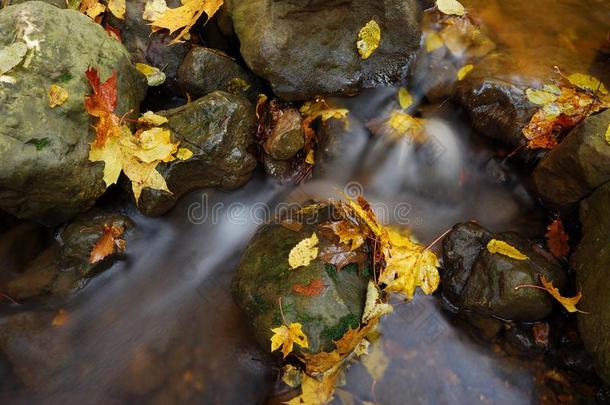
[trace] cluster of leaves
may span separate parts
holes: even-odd
[[[116,183],[122,171],[130,179],[136,202],[138,202],[143,188],[150,188],[170,192],[164,178],[156,169],[159,163],[173,161],[177,159],[190,157],[193,153],[188,150],[179,148],[179,142],[172,143],[170,130],[159,126],[167,123],[167,118],[148,112],[137,121],[142,127],[133,135],[130,128],[114,111],[117,104],[116,73],[112,74],[103,84],[96,69],[90,67],[86,72],[86,76],[94,93],[85,97],[85,109],[92,116],[98,118],[95,127],[96,136],[90,147],[89,160],[93,162],[104,162],[104,180],[107,187]]]
[[[98,0],[68,0],[68,4],[69,8],[76,9],[85,14],[98,23],[100,23],[103,17],[103,15],[108,9],[117,19],[124,19],[126,10],[126,0],[109,0],[105,3],[103,3]]]
[[[557,146],[563,136],[590,115],[610,107],[610,95],[604,85],[596,78],[580,73],[576,73],[562,78],[558,84],[548,84],[539,89],[526,89],[526,96],[530,102],[540,107],[523,130],[523,135],[528,141],[528,149],[551,149]]]

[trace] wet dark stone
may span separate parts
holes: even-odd
[[[8,72],[17,81],[13,84],[3,83],[0,87],[0,146],[4,156],[0,164],[0,207],[19,218],[30,219],[49,226],[61,223],[88,209],[106,189],[103,179],[103,162],[93,163],[88,160],[90,144],[94,136],[91,126],[95,121],[84,109],[83,96],[92,92],[84,73],[89,66],[96,66],[103,81],[115,70],[117,74],[118,102],[116,111],[119,116],[132,110],[137,112],[146,89],[145,79],[131,64],[129,54],[121,43],[110,40],[103,28],[81,13],[62,9],[40,2],[27,2],[0,10],[0,48],[17,41],[23,42],[23,31],[29,26],[28,41],[39,41],[39,49],[29,49],[33,56],[27,68],[20,65]],[[66,89],[70,96],[64,104],[53,109],[49,107],[46,92],[51,83],[57,83]]]
[[[512,320],[529,321],[540,320],[551,313],[553,301],[546,292],[530,288],[515,289],[518,285],[539,284],[539,275],[543,275],[560,288],[566,283],[566,275],[560,265],[546,252],[514,233],[492,233],[473,223],[457,224],[443,241],[443,255],[445,270],[443,281],[443,295],[454,305],[461,310],[470,311],[477,314]],[[505,241],[530,258],[522,261],[499,254],[492,254],[485,248],[490,239]]]
[[[166,125],[171,131],[173,141],[181,141],[181,146],[193,151],[193,156],[187,160],[176,160],[172,162],[158,164],[157,169],[165,179],[171,194],[163,191],[147,188],[143,190],[138,207],[143,214],[151,216],[159,216],[170,210],[179,198],[191,191],[202,188],[212,187],[224,190],[234,190],[247,182],[256,166],[256,159],[246,150],[252,143],[256,125],[256,120],[252,104],[242,97],[218,91],[178,108],[156,113],[167,117],[170,122]]]
[[[556,207],[577,203],[602,184],[610,180],[610,146],[606,141],[604,135],[610,123],[610,110],[588,117],[583,123],[570,132],[560,145],[551,150],[537,166],[533,174],[533,180],[536,189],[545,202]]]
[[[262,226],[251,240],[242,257],[238,271],[233,283],[234,298],[243,310],[252,326],[254,335],[261,346],[268,352],[271,335],[271,329],[283,325],[279,304],[281,299],[284,314],[287,322],[300,322],[309,340],[309,350],[295,346],[295,353],[317,353],[334,349],[333,340],[339,340],[349,328],[357,328],[360,324],[364,308],[367,286],[370,279],[369,271],[370,259],[363,246],[358,249],[366,259],[360,264],[350,264],[339,270],[334,266],[325,262],[320,255],[307,266],[294,269],[289,269],[288,256],[293,247],[303,239],[311,237],[314,232],[318,235],[320,252],[335,245],[336,241],[328,239],[318,226],[330,218],[330,208],[323,208],[315,217],[306,215],[302,218],[303,226],[299,231],[291,230],[279,223],[273,223]],[[308,297],[297,292],[293,288],[294,284],[307,285],[316,280],[321,280],[325,287],[319,296]]]
[[[262,93],[262,85],[261,80],[241,66],[232,58],[226,54],[217,50],[203,47],[193,47],[186,56],[178,72],[178,84],[183,92],[195,98],[201,97],[218,90],[246,97],[252,102],[256,102],[258,94]]]
[[[230,5],[235,31],[241,42],[241,52],[246,62],[257,75],[269,81],[275,93],[286,100],[302,100],[311,99],[318,95],[354,95],[362,89],[395,83],[404,78],[410,62],[419,46],[420,36],[419,22],[421,13],[419,5],[413,0],[386,0],[373,2],[366,0],[317,0],[308,2],[263,0],[232,0]],[[372,18],[378,23],[382,32],[381,44],[368,60],[363,60],[358,53],[356,47],[358,32]]]
[[[610,300],[608,300],[608,291],[610,291],[610,278],[607,273],[610,265],[610,232],[610,217],[607,210],[610,205],[610,183],[606,183],[580,204],[580,219],[582,226],[582,237],[574,254],[571,259],[572,264],[577,276],[576,283],[584,296],[577,307],[587,314],[578,314],[579,330],[586,349],[592,354],[596,368],[606,383],[610,383]]]

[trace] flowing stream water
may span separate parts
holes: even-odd
[[[249,404],[263,401],[271,390],[276,364],[252,341],[247,322],[232,299],[230,286],[243,250],[250,237],[279,204],[331,197],[340,198],[339,192],[363,192],[384,222],[409,226],[422,243],[430,243],[456,223],[471,220],[497,231],[514,230],[532,238],[542,236],[547,219],[528,189],[528,181],[515,162],[497,153],[498,148],[471,130],[464,113],[451,102],[421,106],[435,149],[424,151],[405,139],[394,142],[370,137],[364,123],[394,102],[397,87],[364,92],[355,98],[334,101],[350,109],[349,133],[341,147],[342,153],[329,162],[309,181],[298,186],[282,186],[258,174],[241,190],[229,193],[206,190],[192,193],[165,217],[156,219],[143,217],[126,202],[124,208],[137,224],[137,230],[128,241],[128,259],[115,264],[68,301],[3,308],[1,322],[7,326],[18,317],[28,317],[24,327],[13,335],[13,353],[31,385],[23,386],[10,377],[15,358],[4,359],[0,374],[5,376],[0,393],[3,403],[120,403],[133,402],[225,404]],[[412,302],[397,303],[394,313],[382,320],[380,337],[373,344],[371,357],[385,372],[376,382],[359,361],[346,372],[345,384],[337,390],[336,403],[357,404],[367,401],[382,404],[425,403],[473,403],[516,404],[544,402],[545,378],[554,368],[538,360],[513,356],[477,340],[468,329],[460,326],[438,297],[418,295]],[[592,61],[598,44],[570,40],[594,35],[603,40],[602,20],[610,18],[605,0],[572,1],[475,1],[465,2],[475,17],[483,20],[491,32],[512,45],[508,51],[529,70],[531,50],[539,50],[538,61],[547,65],[544,45],[568,40],[577,44],[581,60]],[[66,311],[68,318],[62,327],[50,327],[58,308]]]

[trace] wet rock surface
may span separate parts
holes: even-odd
[[[487,315],[509,320],[532,321],[541,319],[549,315],[552,309],[552,299],[545,292],[530,288],[522,288],[515,290],[516,286],[537,284],[539,275],[543,275],[554,283],[560,289],[566,282],[565,272],[550,255],[528,241],[513,233],[492,233],[473,223],[457,224],[443,241],[443,255],[445,270],[443,281],[443,296],[459,309],[482,315]],[[530,258],[522,261],[499,254],[490,253],[485,246],[492,239],[505,241]]]
[[[578,314],[579,328],[583,342],[588,351],[592,353],[597,371],[606,382],[610,384],[610,302],[608,298],[608,292],[610,288],[610,279],[607,268],[610,264],[610,232],[610,219],[607,213],[610,202],[610,184],[606,183],[580,204],[580,218],[582,225],[582,238],[571,260],[577,277],[577,283],[583,296],[578,308],[587,313]]]
[[[143,190],[138,207],[143,214],[153,216],[162,215],[172,208],[178,199],[187,193],[199,188],[212,187],[224,190],[231,190],[239,187],[249,180],[257,162],[247,149],[253,141],[256,123],[254,107],[244,98],[223,92],[215,92],[181,107],[157,113],[168,118],[167,127],[171,130],[173,141],[181,141],[181,146],[193,151],[193,156],[188,159],[159,164],[157,169],[165,179],[172,194],[162,191],[147,188]]]
[[[121,238],[129,234],[134,225],[128,217],[118,214],[107,213],[97,210],[92,210],[79,216],[57,232],[56,241],[52,241],[38,253],[33,254],[34,259],[23,263],[20,269],[14,269],[15,274],[10,281],[3,285],[3,288],[11,298],[19,301],[33,298],[54,297],[64,297],[86,285],[87,281],[97,273],[106,269],[122,255],[117,250],[97,263],[90,263],[90,255],[97,242],[103,236],[105,226],[119,226],[123,231]]]
[[[262,81],[241,66],[232,58],[226,54],[214,49],[202,47],[194,47],[187,54],[178,72],[178,84],[183,92],[193,97],[201,97],[218,90],[246,97],[252,102],[256,102],[258,94],[262,92]]]
[[[610,111],[606,111],[599,114],[588,117],[563,140],[560,145],[549,152],[540,162],[533,173],[533,180],[537,191],[546,203],[556,207],[577,203],[588,195],[599,186],[610,180],[610,146],[607,142],[604,135],[610,123]]]
[[[236,33],[241,43],[241,53],[249,67],[259,76],[269,81],[275,93],[286,100],[300,100],[311,99],[318,95],[352,95],[358,93],[360,89],[398,82],[404,76],[415,51],[419,47],[420,33],[419,27],[420,9],[416,1],[386,0],[373,3],[365,0],[300,2],[294,1],[252,0],[231,0],[230,9]],[[372,18],[379,24],[382,34],[381,44],[369,59],[363,61],[356,49],[357,33]]]
[[[317,226],[330,218],[330,209],[326,208],[319,212],[318,222],[309,224],[304,220],[302,229],[297,231],[289,229],[280,223],[271,223],[260,228],[250,242],[242,257],[236,278],[233,283],[233,293],[237,302],[246,314],[252,326],[254,335],[261,347],[268,348],[272,329],[283,324],[279,303],[281,298],[282,309],[287,322],[300,322],[309,341],[309,349],[305,350],[295,346],[296,353],[316,353],[334,350],[334,341],[340,339],[349,328],[356,329],[360,324],[364,308],[367,286],[370,277],[368,271],[370,265],[368,255],[360,247],[356,252],[364,256],[361,264],[351,263],[339,270],[334,266],[326,263],[319,257],[306,266],[295,269],[289,269],[288,256],[293,247],[316,232],[320,240],[319,248],[320,252],[337,247],[333,241],[324,237]],[[319,295],[308,296],[296,291],[294,285],[306,286],[316,280],[322,281],[323,287]]]
[[[115,70],[118,80],[118,103],[116,111],[120,115],[132,110],[137,110],[146,88],[145,78],[130,64],[129,54],[119,42],[111,39],[101,26],[92,22],[88,17],[71,10],[62,10],[41,2],[28,2],[0,10],[0,48],[17,41],[27,43],[28,49],[24,62],[7,73],[15,83],[0,82],[0,149],[4,157],[0,165],[0,207],[18,217],[38,221],[47,225],[58,224],[89,208],[106,189],[102,178],[103,164],[88,162],[89,145],[95,135],[90,127],[92,121],[84,109],[83,96],[92,92],[84,74],[89,66],[96,66],[104,80]],[[64,104],[52,109],[48,104],[47,90],[54,82],[67,90],[69,97]]]

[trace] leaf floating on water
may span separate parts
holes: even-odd
[[[158,3],[154,4],[146,10],[143,16],[150,18],[152,31],[155,32],[164,29],[168,29],[170,35],[179,30],[178,35],[172,40],[171,44],[181,42],[187,38],[190,34],[190,30],[204,13],[207,15],[208,21],[216,13],[223,4],[223,0],[182,0],[182,5],[173,9],[166,8],[163,12],[156,12],[164,8]]]
[[[308,338],[302,330],[302,325],[299,323],[292,323],[288,326],[283,325],[279,327],[271,329],[273,335],[271,338],[271,352],[273,352],[281,347],[284,359],[293,351],[294,344],[296,344],[303,348],[308,348]]]
[[[400,106],[404,111],[404,109],[408,109],[413,103],[413,99],[411,95],[406,88],[401,87],[398,92],[398,97]]]
[[[525,255],[517,249],[511,245],[504,241],[493,239],[487,243],[487,249],[490,253],[495,254],[500,254],[509,257],[513,259],[522,261],[530,258]]]
[[[23,61],[28,49],[25,43],[21,42],[16,42],[0,49],[0,76],[1,76],[9,72]]]
[[[600,80],[592,76],[580,73],[575,73],[568,76],[567,78],[570,83],[577,87],[604,95],[608,95],[608,91],[604,85]]]
[[[166,75],[159,69],[155,67],[146,64],[140,63],[136,63],[135,67],[139,71],[146,76],[148,86],[153,87],[159,86],[164,83],[166,79]]]
[[[61,105],[65,103],[65,102],[69,97],[67,90],[60,86],[56,84],[52,84],[48,90],[49,106],[50,108],[54,108]]]
[[[457,77],[458,81],[462,81],[474,68],[475,67],[471,64],[467,64],[458,70],[457,75]]]
[[[311,237],[302,240],[290,251],[288,261],[291,269],[295,269],[302,266],[308,266],[318,255],[318,246],[319,240],[316,234],[314,232]]]
[[[381,29],[378,24],[375,20],[371,20],[366,24],[362,27],[358,34],[358,40],[356,45],[359,53],[362,59],[366,60],[372,55],[379,46],[381,41]]]
[[[390,360],[383,350],[383,346],[381,340],[377,340],[377,341],[373,343],[369,349],[370,353],[362,358],[362,362],[366,369],[369,374],[374,381],[380,381],[383,377],[390,363]]]
[[[89,256],[89,263],[94,264],[102,260],[116,251],[123,252],[125,247],[125,241],[120,238],[125,230],[121,226],[104,224],[103,233],[96,242]]]
[[[547,246],[553,255],[558,258],[564,258],[568,256],[569,250],[568,239],[569,241],[569,236],[565,233],[562,222],[558,219],[555,219],[547,228],[547,232],[545,235],[547,239]]]
[[[437,0],[436,4],[439,10],[440,11],[445,14],[450,15],[462,16],[466,13],[464,7],[458,0]]]
[[[111,13],[117,18],[122,20],[125,18],[126,6],[126,0],[109,0],[107,6]]]
[[[304,296],[311,297],[319,296],[325,288],[325,286],[321,279],[313,279],[310,283],[306,285],[296,284],[292,286],[293,291],[299,294]]]

